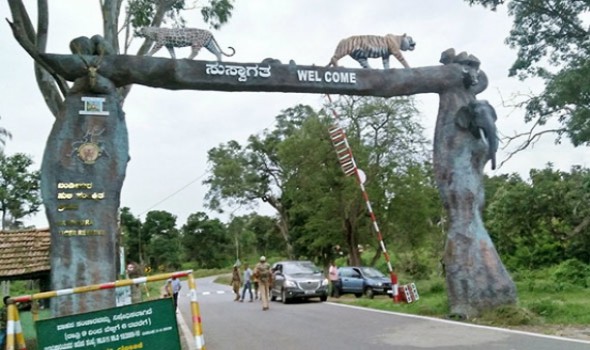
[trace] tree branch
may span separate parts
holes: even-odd
[[[23,40],[26,40],[32,44],[35,42],[36,37],[35,30],[30,19],[26,10],[21,0],[8,0],[9,8],[10,6],[12,16],[14,21],[21,27]]]
[[[541,131],[537,132],[533,132],[538,123],[534,123],[536,124],[527,132],[520,133],[510,137],[504,138],[507,140],[506,145],[501,148],[506,149],[509,144],[513,141],[526,137],[526,140],[519,145],[515,150],[510,152],[506,159],[503,160],[498,167],[499,169],[509,160],[515,155],[523,151],[531,145],[535,143],[540,139],[542,135],[550,133],[560,133],[566,130],[565,128],[552,129],[548,129]]]
[[[170,9],[174,1],[167,1],[158,1],[158,5],[153,20],[151,24],[152,27],[160,27],[166,14]],[[145,55],[149,50],[153,42],[151,39],[146,38],[137,53],[137,55]]]
[[[104,38],[107,42],[111,44],[116,53],[119,53],[118,26],[118,20],[122,3],[122,0],[105,0],[101,2],[101,8],[103,20],[103,28]]]
[[[9,4],[13,18],[13,23],[6,19],[13,31],[13,35],[17,41],[33,59],[36,63],[35,70],[38,85],[45,98],[46,103],[54,116],[57,116],[60,109],[63,104],[63,98],[69,89],[66,82],[53,71],[39,55],[45,51],[47,39],[47,32],[48,12],[46,0],[39,0],[39,17],[38,22],[39,30],[36,34],[25,7],[20,0],[9,0]],[[56,89],[56,85],[59,90]]]
[[[579,234],[590,225],[590,216],[586,216],[581,223],[574,228],[571,233],[570,236],[575,236]]]
[[[156,27],[160,27],[162,23],[166,13],[170,10],[175,0],[160,0],[157,4],[156,12],[152,21],[151,26]],[[146,54],[152,46],[153,40],[146,38],[136,54],[138,56],[142,56]],[[133,85],[129,84],[124,86],[119,89],[119,92],[123,100],[124,100],[131,90],[132,86]]]
[[[6,19],[12,29],[14,38],[32,58],[39,65],[39,69],[43,69],[48,72],[51,78],[47,77],[40,79],[38,77],[38,83],[43,92],[47,85],[56,83],[64,97],[69,89],[69,88],[63,79],[61,79],[55,71],[45,61],[41,56],[34,43],[28,40],[25,34],[25,30],[22,26],[22,22],[16,21],[13,23]],[[54,97],[45,100],[46,102],[52,111],[52,112],[60,108],[55,105],[55,103],[61,104],[63,100],[56,91],[51,95],[59,97],[57,99]],[[52,77],[53,81],[49,81]]]
[[[422,93],[440,93],[446,90],[464,86],[464,68],[460,64],[402,69],[379,70],[375,69],[332,68],[313,66],[298,66],[294,64],[287,64],[212,62],[181,59],[174,60],[165,58],[118,55],[109,55],[104,57],[98,73],[111,81],[118,87],[134,84],[177,90],[185,89],[198,90],[289,92],[310,93],[324,93],[348,95],[371,95],[384,97],[412,95]],[[42,54],[42,59],[67,80],[71,81],[87,75],[87,69],[83,59],[78,55],[66,55]],[[264,76],[253,73],[249,76],[244,76],[246,81],[239,81],[238,70],[247,68],[265,70]],[[323,78],[335,75],[350,80],[335,82]],[[301,78],[301,74],[309,74],[320,77],[318,80]],[[83,58],[88,62],[92,60],[91,55]],[[235,73],[227,73],[229,69],[234,69]]]
[[[56,75],[55,78],[45,69],[39,64],[35,63],[35,74],[37,83],[46,103],[52,114],[56,117],[58,117],[60,109],[63,107],[65,95],[69,89],[65,81]],[[38,0],[38,20],[36,41],[36,45],[38,52],[45,53],[48,39],[48,22],[49,14],[47,0]],[[62,91],[63,96],[59,94],[58,88]]]

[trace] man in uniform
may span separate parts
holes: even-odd
[[[272,280],[272,275],[270,269],[270,265],[266,261],[265,256],[261,256],[260,261],[256,264],[254,272],[255,276],[258,278],[261,297],[263,309],[264,311],[269,309],[269,288],[271,284]]]

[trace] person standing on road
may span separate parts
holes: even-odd
[[[261,256],[259,263],[256,264],[254,274],[258,278],[263,310],[264,311],[269,309],[269,287],[272,281],[272,277],[270,269],[270,265],[266,261],[265,256]]]
[[[232,273],[232,279],[230,283],[231,286],[235,295],[234,301],[239,301],[240,297],[239,291],[241,284],[241,279],[239,270],[237,265],[234,265]]]
[[[251,286],[251,282],[253,271],[248,267],[250,266],[246,263],[244,264],[243,281],[244,281],[242,293],[241,297],[240,302],[243,302],[245,298],[246,290],[248,290],[250,296],[250,300],[248,301],[252,302],[253,300],[253,295]]]
[[[338,269],[335,264],[333,260],[330,264],[329,271],[330,291],[330,296],[333,297],[339,298],[340,286],[339,276]]]
[[[172,296],[174,301],[174,306],[175,310],[177,309],[178,297],[179,292],[181,288],[181,284],[177,277],[173,277],[172,279],[168,279],[166,285],[166,291],[168,296]]]

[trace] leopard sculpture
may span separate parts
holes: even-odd
[[[167,48],[172,58],[177,59],[173,48],[186,47],[191,46],[191,53],[188,58],[193,59],[199,52],[202,47],[204,47],[216,56],[219,62],[223,54],[228,57],[235,55],[235,51],[231,46],[232,53],[228,54],[222,51],[216,40],[210,31],[196,28],[171,28],[149,27],[144,27],[139,30],[138,35],[153,40],[155,43],[154,47],[146,55],[151,56],[163,47]]]

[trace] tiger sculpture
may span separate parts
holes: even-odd
[[[218,61],[221,61],[222,56],[231,57],[236,53],[233,47],[228,48],[232,50],[232,54],[228,54],[222,51],[216,40],[210,31],[196,28],[171,28],[149,27],[144,27],[139,30],[138,36],[144,37],[153,40],[155,43],[154,47],[146,55],[151,56],[165,46],[168,50],[172,58],[176,59],[174,48],[191,46],[191,53],[187,59],[193,59],[199,52],[202,47],[204,47],[216,56]]]
[[[328,66],[333,66],[337,67],[338,60],[347,55],[360,63],[363,68],[370,68],[368,62],[368,58],[376,58],[381,57],[383,62],[384,69],[389,69],[389,55],[395,56],[400,63],[406,68],[410,68],[402,54],[401,51],[413,51],[416,45],[412,37],[405,34],[401,35],[388,34],[384,36],[366,35],[354,36],[341,40],[337,46]]]

